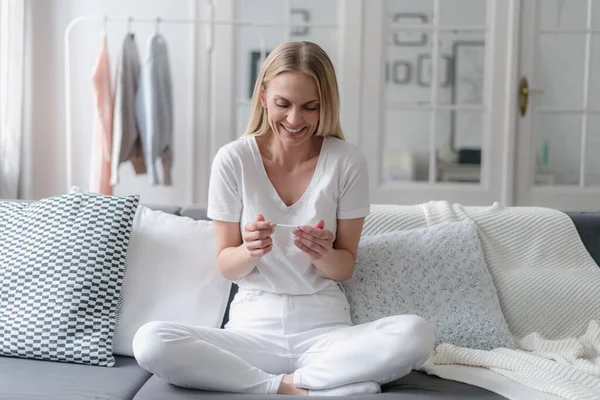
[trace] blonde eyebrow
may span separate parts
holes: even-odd
[[[290,103],[290,101],[283,97],[277,95],[274,97],[278,100],[282,100],[287,102]],[[316,102],[319,102],[319,99],[316,99],[309,101],[303,104],[306,105]]]

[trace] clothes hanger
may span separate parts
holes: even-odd
[[[127,22],[127,34],[132,36],[135,34],[132,31],[132,25],[133,17],[129,16]]]
[[[107,33],[108,17],[105,15],[103,19],[103,25],[101,35],[102,38],[106,38],[107,37]]]
[[[159,30],[159,26],[161,19],[160,17],[157,17],[155,21],[155,35],[156,35],[160,34]]]

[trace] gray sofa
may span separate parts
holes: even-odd
[[[116,365],[111,368],[4,357],[0,357],[0,399],[20,400],[40,399],[75,400],[91,399],[108,400],[178,400],[202,398],[225,397],[229,399],[242,399],[272,397],[277,395],[264,396],[207,392],[183,389],[169,384],[139,367],[134,358],[117,356]],[[384,386],[382,394],[360,397],[368,399],[382,399],[386,398],[414,400],[489,399],[503,399],[504,397],[480,388],[431,376],[421,372],[414,371],[407,376]],[[584,244],[596,262],[600,264],[600,212],[569,212]],[[152,208],[197,219],[206,219],[205,207],[198,205],[185,207],[148,205]],[[234,284],[230,297],[230,302],[234,295],[236,289]]]

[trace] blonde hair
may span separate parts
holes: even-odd
[[[270,130],[267,117],[267,111],[261,103],[261,91],[266,89],[268,82],[280,73],[300,71],[312,77],[315,81],[319,93],[320,109],[319,123],[315,135],[320,136],[333,136],[343,140],[344,137],[339,118],[339,94],[336,75],[333,65],[328,55],[321,47],[314,43],[305,41],[289,42],[280,45],[273,50],[266,59],[256,80],[252,97],[250,118],[244,135],[251,136],[259,136],[267,134]]]

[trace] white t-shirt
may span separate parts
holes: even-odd
[[[245,136],[227,144],[219,150],[213,161],[210,178],[207,215],[210,219],[228,222],[240,222],[240,229],[243,236],[245,224],[254,221],[259,213],[264,215],[265,220],[281,224],[314,226],[319,219],[323,220],[326,228],[336,234],[337,219],[350,219],[368,216],[370,210],[368,172],[365,158],[356,146],[334,137],[325,137],[314,173],[308,187],[299,200],[289,207],[281,199],[268,177],[255,137]],[[272,236],[273,244],[271,252],[261,258],[257,266],[246,276],[236,281],[240,288],[262,290],[275,293],[298,294],[313,294],[334,282],[324,276],[312,263],[309,257],[294,245],[292,229],[276,227]]]

